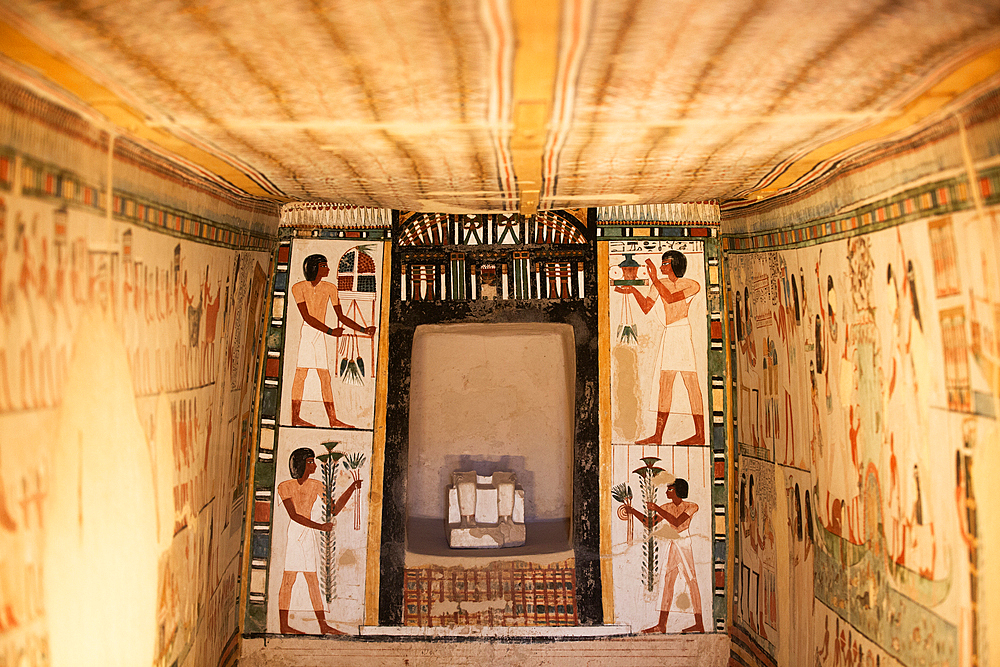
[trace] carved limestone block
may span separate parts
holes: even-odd
[[[511,472],[497,472],[489,476],[480,476],[474,471],[457,471],[452,474],[452,483],[448,488],[448,513],[446,529],[450,548],[495,548],[521,546],[525,541],[524,508],[524,490],[516,483],[516,476]]]

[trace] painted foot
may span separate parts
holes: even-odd
[[[315,425],[305,420],[298,417],[292,417],[292,426],[299,426],[310,427],[315,428]]]
[[[301,635],[305,635],[306,633],[302,631],[295,629],[290,626],[286,624],[282,624],[280,627],[281,634]]]
[[[681,633],[704,633],[705,631],[702,623],[696,623],[693,625],[688,627],[681,630]]]
[[[347,633],[341,631],[329,625],[325,624],[321,624],[320,629],[320,634],[325,635],[346,635]]]
[[[636,445],[661,445],[662,436],[658,436],[656,434],[644,439],[636,441]]]
[[[676,445],[681,446],[704,445],[705,441],[704,437],[699,435],[697,433],[687,438],[677,442]]]
[[[660,634],[665,633],[665,627],[660,625],[655,625],[651,627],[643,630],[642,629],[641,634]]]
[[[347,423],[334,418],[330,420],[330,428],[354,428],[353,426]]]

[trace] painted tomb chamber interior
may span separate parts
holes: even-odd
[[[1000,130],[1000,1],[890,2],[510,0],[382,2],[123,0],[114,3],[13,0],[0,13],[0,667],[255,667],[265,664],[727,664],[733,667],[986,667],[999,659],[993,620],[1000,617],[1000,484]]]

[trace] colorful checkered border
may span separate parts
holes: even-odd
[[[275,457],[278,433],[278,417],[285,330],[291,249],[291,240],[282,240],[275,251],[273,289],[270,304],[257,426],[259,430],[258,445],[254,464],[249,563],[246,588],[246,609],[244,633],[264,633],[266,629],[267,596],[271,545],[274,483],[276,470]]]
[[[151,202],[122,191],[115,190],[112,201],[112,214],[116,220],[132,223],[152,230],[195,241],[239,250],[268,251],[274,249],[275,237],[241,229],[235,226],[213,221]],[[21,195],[48,200],[101,214],[106,210],[107,192],[92,184],[87,183],[76,174],[21,155]],[[4,148],[0,153],[0,189],[12,192],[14,185],[15,153]]]
[[[723,235],[722,240],[724,252],[743,253],[801,247],[836,240],[857,234],[876,231],[918,219],[962,211],[975,207],[968,185],[969,179],[963,175],[912,188],[887,198],[857,208],[849,212],[824,218],[786,229],[755,234]],[[984,205],[1000,204],[1000,166],[978,172],[976,183]]]
[[[598,240],[609,241],[616,240],[648,238],[665,239],[706,239],[719,237],[719,227],[717,223],[701,222],[693,224],[689,222],[668,223],[660,222],[618,222],[612,223],[598,222],[596,232]]]
[[[278,237],[280,241],[296,239],[312,239],[316,240],[339,239],[349,239],[384,241],[389,241],[392,237],[391,228],[327,228],[283,226],[278,229]]]

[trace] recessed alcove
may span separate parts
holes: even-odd
[[[548,555],[571,556],[572,546],[574,407],[576,388],[576,356],[573,327],[563,323],[464,323],[419,325],[414,332],[411,361],[408,459],[406,493],[406,565],[422,564],[430,555],[438,565],[445,559],[496,558]],[[499,549],[451,549],[445,536],[446,492],[453,471],[470,471],[486,476],[498,471],[513,471],[524,490],[525,545]]]

